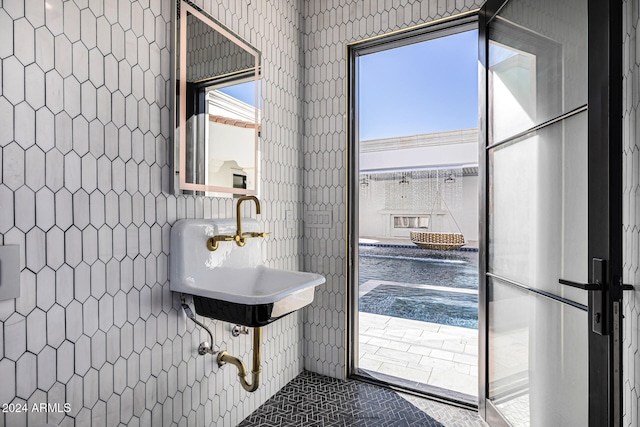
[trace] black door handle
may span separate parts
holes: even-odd
[[[559,279],[559,283],[565,285],[585,290],[590,291],[602,290],[602,286],[598,283],[589,283],[585,284],[571,281],[563,279]]]
[[[593,291],[602,290],[601,284],[595,283],[591,283],[585,284],[571,281],[563,279],[559,279],[559,283],[565,285],[585,290],[589,291]],[[625,284],[621,284],[622,290],[625,291],[632,291],[635,289],[633,285]]]
[[[592,316],[591,321],[592,331],[600,335],[608,335],[610,326],[605,315],[607,312],[607,299],[604,295],[604,286],[606,282],[606,261],[599,258],[592,258],[592,280],[596,283],[579,283],[563,279],[559,279],[559,283],[565,285],[589,291],[593,291],[592,297],[589,298],[589,310]],[[623,284],[620,278],[619,285],[622,290],[635,290],[632,285]]]

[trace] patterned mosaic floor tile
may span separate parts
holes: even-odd
[[[365,427],[384,426],[395,427],[414,426],[419,427],[480,426],[484,425],[477,415],[473,412],[434,402],[426,403],[421,399],[410,396],[402,396],[396,392],[353,380],[343,381],[304,371],[241,423],[239,427],[339,427]],[[437,413],[437,417],[431,416],[431,411]]]

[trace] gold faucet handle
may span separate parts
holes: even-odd
[[[242,238],[264,238],[271,234],[268,232],[246,232],[242,234]]]
[[[213,237],[210,237],[207,241],[207,247],[209,251],[213,251],[217,250],[219,241],[232,241],[236,240],[235,236],[227,235],[217,235]]]

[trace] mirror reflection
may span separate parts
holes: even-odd
[[[176,98],[175,161],[176,191],[183,193],[225,196],[256,194],[258,178],[258,140],[260,128],[259,95],[260,59],[257,51],[190,2],[183,0],[177,3],[176,36]]]

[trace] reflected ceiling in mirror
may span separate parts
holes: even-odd
[[[190,2],[182,0],[176,3],[176,98],[174,167],[176,191],[181,193],[225,196],[256,194],[258,182],[258,146],[260,126],[260,56],[258,51]]]

